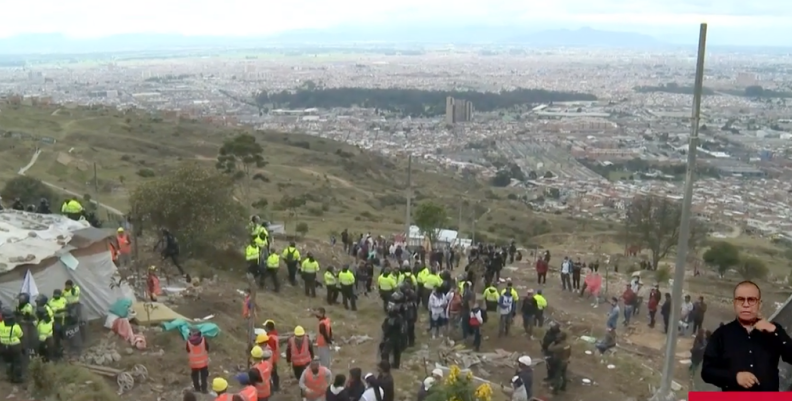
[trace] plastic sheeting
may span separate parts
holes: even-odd
[[[177,319],[162,325],[164,331],[178,330],[185,341],[189,336],[189,332],[191,328],[196,328],[201,332],[204,337],[211,338],[218,336],[221,333],[218,325],[211,323],[203,323],[192,325],[186,321],[181,319]]]
[[[81,288],[81,300],[83,317],[89,320],[104,318],[112,305],[121,298],[135,299],[135,294],[127,284],[123,283],[119,287],[111,288],[111,283],[117,279],[117,269],[110,256],[109,252],[102,252],[92,255],[78,256],[79,265],[75,270],[71,270],[60,261],[56,261],[51,265],[32,275],[40,292],[50,297],[54,289],[62,289],[66,280],[70,279]],[[16,305],[16,300],[23,283],[23,278],[11,281],[0,283],[0,300],[5,305]]]
[[[35,265],[54,255],[68,244],[74,232],[91,226],[87,221],[75,221],[61,215],[53,214],[41,214],[24,212],[12,210],[2,210],[0,214],[0,273],[8,272],[21,265]]]

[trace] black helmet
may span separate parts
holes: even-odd
[[[13,319],[14,315],[14,311],[9,308],[4,307],[0,313],[1,313],[4,320]]]
[[[48,303],[48,298],[46,295],[40,294],[36,299],[36,305],[42,307]]]
[[[18,296],[18,301],[22,304],[29,303],[30,301],[30,295],[27,293],[20,293]]]

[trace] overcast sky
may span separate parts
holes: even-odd
[[[4,0],[0,13],[0,38],[26,33],[59,33],[76,37],[97,37],[123,33],[178,33],[192,35],[256,35],[271,34],[295,29],[320,28],[350,24],[445,22],[535,26],[544,29],[555,27],[572,28],[587,26],[601,29],[628,30],[652,34],[676,34],[680,31],[696,32],[698,23],[709,22],[712,28],[748,34],[757,31],[767,32],[777,28],[787,33],[792,25],[792,0],[761,0],[749,2],[734,0],[568,0],[398,0],[386,2],[354,0],[140,0],[129,2],[106,0],[39,0],[17,1]]]

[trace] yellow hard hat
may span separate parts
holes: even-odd
[[[260,359],[263,357],[263,349],[259,346],[254,346],[251,351],[250,353],[251,357],[255,358]]]
[[[228,382],[224,379],[219,377],[212,380],[212,390],[215,392],[226,391],[228,388]]]
[[[275,324],[274,320],[269,319],[265,321],[264,321],[263,325],[265,326],[270,323]]]
[[[149,267],[149,270],[156,270],[156,266],[152,265]]]
[[[303,327],[301,326],[296,326],[294,330],[294,335],[297,336],[303,336],[305,335],[305,331]]]
[[[256,335],[255,342],[257,344],[263,344],[268,342],[269,341],[269,337],[267,334],[263,333]]]
[[[124,232],[124,228],[123,227],[119,227],[117,230],[117,232]]]

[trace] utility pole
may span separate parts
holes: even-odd
[[[463,202],[464,201],[460,200],[459,207],[458,226],[458,231],[460,239],[462,234],[463,208]]]
[[[700,114],[703,85],[707,29],[707,23],[701,23],[700,30],[691,120],[691,132],[688,151],[687,168],[677,250],[676,262],[672,292],[672,301],[670,321],[674,326],[669,331],[666,343],[665,357],[660,387],[652,399],[656,401],[667,401],[674,400],[671,387],[676,362],[675,357],[678,334],[676,324],[680,317],[680,307],[682,299],[683,286],[690,231],[690,226],[693,186],[700,119]]]
[[[406,199],[407,197],[406,206],[405,229],[405,235],[407,239],[407,243],[409,244],[409,237],[411,222],[411,200],[412,196],[411,179],[411,172],[412,156],[411,153],[408,157],[407,183],[406,186]]]

